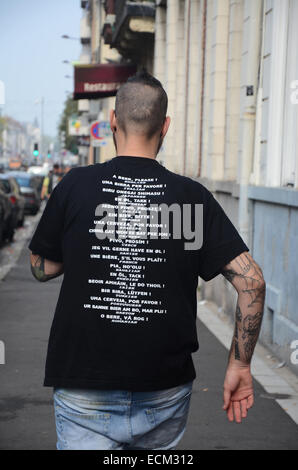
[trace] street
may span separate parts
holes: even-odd
[[[5,365],[0,365],[1,388],[0,393],[0,449],[55,449],[55,429],[51,394],[52,390],[42,386],[48,335],[60,285],[60,278],[44,283],[38,283],[31,275],[28,259],[27,239],[16,266],[12,268],[0,285],[0,300],[1,322],[0,340],[5,344]],[[229,423],[222,409],[222,387],[227,357],[227,351],[211,332],[198,319],[198,330],[200,350],[193,356],[197,373],[192,396],[189,420],[185,434],[178,447],[179,450],[234,449],[298,449],[298,426],[265,390],[255,381],[255,404],[248,417],[242,424]]]

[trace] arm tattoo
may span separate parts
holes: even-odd
[[[46,274],[45,271],[45,259],[39,255],[33,264],[31,264],[31,271],[33,275],[37,280],[41,282],[45,282],[58,276],[63,273],[63,269],[62,269],[58,272],[54,274]]]
[[[238,305],[237,304],[236,313],[236,322],[234,336],[234,352],[235,358],[236,360],[240,360],[239,344],[238,339],[238,324],[241,320],[241,311]]]
[[[251,360],[258,337],[262,321],[265,295],[265,285],[262,273],[258,265],[250,258],[246,254],[242,254],[235,260],[237,264],[237,268],[231,269],[231,267],[223,269],[222,273],[228,281],[235,284],[240,282],[241,288],[239,291],[238,301],[236,309],[234,334],[230,354],[230,359],[234,355],[234,359],[249,364]]]
[[[252,307],[255,304],[263,304],[263,302],[265,294],[265,286],[261,286],[263,287],[256,287],[252,289],[244,289],[243,292],[249,294],[252,300],[251,301],[248,306],[248,307]]]
[[[236,360],[240,360],[246,363],[250,363],[253,353],[258,337],[262,319],[262,312],[257,312],[254,314],[249,314],[244,317],[238,304],[237,306],[236,311],[236,320],[234,336],[233,344],[234,346],[234,356]]]
[[[253,315],[248,315],[244,318],[243,322],[242,333],[242,337],[246,361],[249,362],[252,356],[257,340],[262,319],[262,312],[258,312]]]

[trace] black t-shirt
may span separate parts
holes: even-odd
[[[54,189],[48,202],[29,246],[30,250],[50,260],[64,263],[64,276],[50,334],[44,385],[58,387],[117,389],[136,391],[151,391],[173,387],[193,380],[196,376],[191,354],[198,349],[196,325],[196,291],[199,276],[207,281],[216,276],[225,265],[248,248],[223,210],[209,191],[199,183],[189,178],[172,173],[155,160],[139,157],[118,156],[105,163],[72,169]],[[186,249],[186,243],[191,243],[190,232],[200,225],[204,244],[193,244],[191,249]],[[203,212],[203,223],[200,217],[198,206]]]

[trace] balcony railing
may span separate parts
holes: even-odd
[[[137,55],[148,41],[153,41],[155,14],[155,0],[145,0],[141,1],[133,0],[106,0],[105,4],[106,18],[102,33],[106,44],[110,44],[113,47],[117,48],[121,55],[127,58]]]

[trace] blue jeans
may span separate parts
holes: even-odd
[[[134,392],[119,390],[100,390],[54,389],[54,402],[58,450],[113,450],[154,449],[163,450],[174,449],[184,434],[189,410],[193,381],[186,384],[168,389],[150,392]]]

